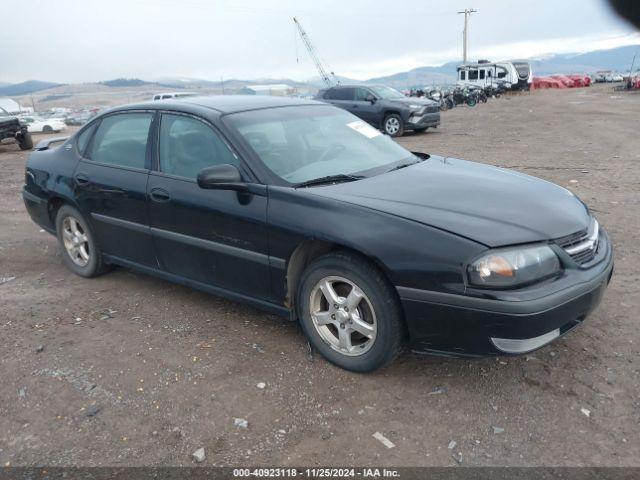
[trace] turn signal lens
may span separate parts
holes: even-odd
[[[560,271],[560,262],[553,250],[547,245],[540,246],[522,247],[510,249],[502,249],[489,252],[470,264],[467,271],[469,283],[474,286],[497,287],[510,287],[528,284],[548,277]]]
[[[479,273],[481,277],[485,278],[489,277],[493,274],[508,277],[513,277],[515,274],[512,265],[504,257],[497,255],[486,258],[479,267]]]

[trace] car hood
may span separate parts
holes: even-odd
[[[574,195],[566,189],[546,181],[513,171],[463,160],[431,156],[428,160],[402,169],[357,181],[309,188],[310,193],[373,209],[454,233],[492,247],[549,240],[566,236],[588,228],[589,214],[587,207]]]
[[[432,100],[424,98],[412,97],[407,97],[403,98],[398,98],[390,99],[387,101],[401,103],[405,105],[421,105],[425,106],[430,105],[436,105],[437,103]]]

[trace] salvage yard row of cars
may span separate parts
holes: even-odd
[[[527,175],[482,164],[407,150],[377,129],[379,112],[370,123],[331,103],[269,96],[227,96],[159,100],[119,107],[98,115],[70,138],[43,140],[27,160],[23,193],[25,207],[36,224],[57,237],[65,266],[83,278],[104,274],[115,264],[250,304],[300,323],[312,346],[328,360],[346,369],[365,373],[390,364],[407,344],[415,352],[460,356],[517,355],[536,350],[579,326],[599,303],[613,273],[613,252],[609,237],[586,205],[567,189]]]

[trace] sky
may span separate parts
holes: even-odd
[[[19,0],[20,14],[6,19],[0,28],[0,82],[12,83],[32,79],[69,83],[91,82],[119,78],[138,78],[153,80],[164,77],[212,79],[231,79],[290,78],[303,81],[318,75],[295,29],[292,17],[297,16],[329,69],[339,75],[361,80],[461,59],[463,16],[456,13],[467,8],[477,9],[469,21],[469,59],[487,58],[494,60],[542,56],[555,53],[576,53],[631,44],[640,44],[640,34],[629,24],[617,17],[604,0],[373,0]]]

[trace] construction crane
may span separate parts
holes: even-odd
[[[332,72],[328,73],[319,56],[308,35],[296,17],[292,17],[299,34],[311,58],[315,65],[322,80],[327,87],[333,87],[331,86],[341,83],[335,79],[335,74]]]

